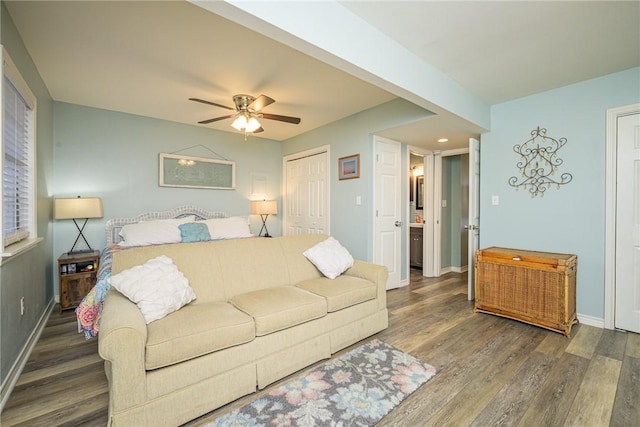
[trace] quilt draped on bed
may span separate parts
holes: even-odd
[[[111,245],[103,250],[101,255],[96,285],[85,297],[75,310],[79,325],[86,338],[89,339],[97,336],[102,308],[105,297],[110,285],[109,279],[111,275],[113,255],[114,253],[123,249],[117,245]]]

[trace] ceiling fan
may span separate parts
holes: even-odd
[[[260,112],[262,109],[276,101],[268,96],[262,95],[256,97],[241,94],[233,96],[235,108],[197,98],[189,98],[189,100],[215,106],[234,111],[233,114],[209,119],[197,122],[200,124],[206,124],[225,119],[233,118],[234,120],[231,126],[240,131],[245,132],[245,140],[248,133],[256,133],[264,131],[258,119],[263,119],[275,120],[293,124],[299,124],[301,120],[300,118]]]

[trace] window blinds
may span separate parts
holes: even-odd
[[[4,104],[3,133],[4,153],[3,168],[3,243],[5,247],[20,240],[29,237],[32,193],[31,185],[33,170],[30,139],[31,135],[33,113],[27,103],[16,88],[8,78],[3,76],[3,100]]]

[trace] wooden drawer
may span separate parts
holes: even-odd
[[[577,256],[569,254],[550,253],[495,247],[476,251],[475,272],[475,311],[494,314],[539,326],[570,336],[571,326],[577,322],[576,311],[576,286]]]

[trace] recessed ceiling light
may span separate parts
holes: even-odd
[[[437,140],[437,142],[442,143],[448,142],[448,139],[446,138],[441,138]]]

